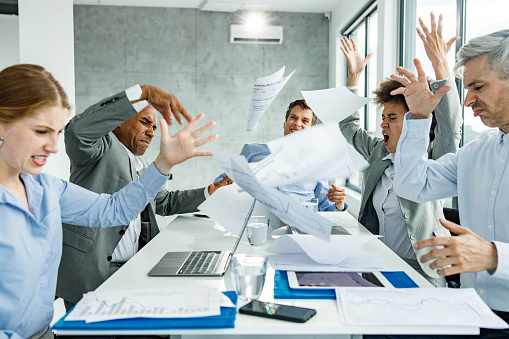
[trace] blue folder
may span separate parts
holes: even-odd
[[[221,314],[216,316],[188,318],[136,318],[113,320],[100,322],[88,323],[84,321],[65,321],[67,314],[56,323],[51,330],[88,330],[92,331],[97,330],[157,330],[180,329],[203,329],[226,328],[233,328],[237,311],[236,307],[221,307]],[[236,306],[237,302],[237,294],[232,291],[223,292]]]
[[[288,280],[287,272],[276,270],[274,278],[274,299],[336,299],[335,290],[333,289],[296,289],[290,288]],[[380,272],[395,288],[418,288],[418,286],[404,271],[393,271],[391,272]]]

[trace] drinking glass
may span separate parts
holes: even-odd
[[[262,246],[265,242],[267,238],[269,222],[269,218],[262,216],[254,216],[249,219],[247,226],[247,236],[249,241],[252,246]]]
[[[267,259],[265,256],[259,255],[239,254],[239,255],[234,256],[232,263],[232,274],[235,288],[239,298],[243,300],[253,300],[259,298],[263,288],[266,274],[267,263]]]

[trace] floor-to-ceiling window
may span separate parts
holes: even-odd
[[[452,71],[455,52],[464,44],[474,37],[490,33],[499,30],[508,28],[507,15],[509,8],[509,1],[504,0],[405,0],[401,2],[405,15],[401,18],[404,22],[402,58],[404,66],[413,69],[412,59],[416,57],[422,60],[426,74],[433,75],[431,64],[426,58],[423,46],[415,32],[415,28],[418,24],[417,19],[421,16],[427,25],[430,21],[430,11],[434,12],[437,19],[439,14],[444,15],[443,36],[446,40],[455,35],[461,36],[457,42],[455,48],[448,56],[449,65]],[[471,141],[491,129],[483,124],[479,118],[474,118],[471,108],[463,108],[463,120],[464,118],[462,145]],[[462,104],[464,97],[462,81],[458,80],[458,86],[460,90]]]
[[[394,52],[402,66],[414,70],[413,59],[416,57],[420,59],[427,75],[434,79],[434,72],[424,50],[423,45],[415,30],[419,26],[418,18],[422,17],[426,25],[430,28],[430,12],[434,11],[437,22],[440,14],[444,15],[443,26],[443,36],[446,40],[456,35],[461,36],[447,57],[452,72],[454,61],[454,56],[461,46],[472,38],[499,30],[509,28],[506,17],[509,10],[509,0],[399,0],[400,12],[400,22],[393,22],[400,28],[399,49]],[[356,40],[359,48],[364,55],[372,52],[375,53],[368,66],[366,73],[359,86],[359,95],[370,96],[379,81],[384,79],[376,79],[376,54],[377,44],[384,42],[378,40],[377,22],[384,18],[378,18],[377,1],[372,1],[369,6],[357,15],[358,20],[345,28],[341,33]],[[461,146],[467,143],[489,130],[478,118],[474,118],[471,108],[462,108],[463,122]],[[364,113],[361,117],[361,124],[366,130],[375,131],[376,127],[376,107],[371,104],[364,107]],[[348,186],[359,191],[361,187],[362,172],[351,177],[347,182]],[[465,94],[461,80],[457,80],[457,84],[462,102]],[[446,206],[456,206],[454,200],[447,200]],[[384,77],[391,75],[387,73]]]
[[[359,79],[358,91],[359,95],[370,97],[377,86],[377,58],[378,36],[378,14],[376,5],[371,6],[352,23],[341,32],[350,39],[354,39],[361,54],[366,55],[373,52],[374,56],[371,59],[364,73],[364,76]],[[360,115],[361,125],[367,130],[374,132],[376,129],[376,119],[377,107],[372,103],[368,103],[364,108]],[[363,173],[359,172],[348,179],[347,185],[355,190],[360,191]]]

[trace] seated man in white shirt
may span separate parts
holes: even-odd
[[[344,188],[337,187],[334,183],[331,188],[325,180],[320,180],[303,184],[287,185],[277,187],[280,191],[300,201],[308,201],[313,198],[318,198],[318,211],[346,211],[348,206],[345,201],[346,194]],[[287,108],[283,130],[285,136],[292,133],[314,126],[317,122],[317,117],[311,109],[303,99],[292,101]],[[266,144],[258,143],[245,144],[240,154],[244,156],[249,163],[261,161],[271,153]],[[224,173],[216,178],[216,183],[226,178]]]

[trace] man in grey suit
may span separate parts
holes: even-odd
[[[144,154],[154,136],[156,125],[156,108],[162,113],[168,123],[172,122],[171,111],[181,124],[180,114],[190,121],[190,117],[175,96],[153,86],[136,86],[102,100],[70,120],[65,130],[66,151],[70,159],[71,167],[70,181],[98,193],[114,193],[136,178],[146,167],[146,163],[139,156]],[[63,250],[57,286],[57,295],[63,299],[67,310],[79,301],[84,293],[94,290],[138,251],[144,244],[152,239],[160,231],[155,218],[155,213],[166,216],[171,214],[193,212],[205,199],[207,194],[211,194],[226,181],[204,188],[173,192],[162,189],[139,216],[128,225],[102,229],[77,227],[72,225],[63,224]]]

